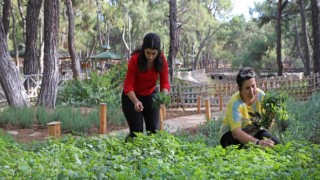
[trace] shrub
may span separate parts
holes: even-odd
[[[224,113],[221,113],[217,118],[217,119],[212,118],[208,123],[200,124],[195,135],[188,131],[178,131],[177,134],[180,138],[185,140],[189,142],[201,142],[206,144],[210,146],[216,146],[220,145],[220,136],[219,132],[223,119]]]
[[[83,114],[79,108],[67,107],[59,107],[54,110],[51,109],[47,109],[43,107],[32,107],[28,108],[6,108],[0,115],[0,124],[3,125],[8,124],[21,126],[23,128],[31,128],[34,124],[46,126],[46,124],[52,121],[61,121],[61,130],[67,130],[79,132],[87,132],[90,128],[95,127],[99,127],[100,121],[99,112],[95,109],[91,109],[87,114]]]
[[[319,118],[320,116],[320,93],[318,92],[312,95],[306,102],[297,101],[293,101],[293,100],[288,103],[288,109],[289,113],[293,115],[293,121],[290,121],[290,124],[288,128],[288,132],[285,135],[286,140],[289,141],[294,139],[303,140],[309,140],[315,143],[319,143],[320,145],[320,130],[319,132],[320,124]]]
[[[67,106],[76,107],[89,107],[93,108],[98,106],[101,103],[107,103],[107,116],[108,122],[117,125],[123,124],[125,122],[125,118],[121,110],[121,94],[123,89],[122,85],[125,77],[127,66],[125,63],[113,66],[108,72],[101,74],[94,72],[90,73],[90,79],[80,81],[72,80],[68,81],[65,86],[59,88],[57,102],[57,107],[63,107]]]

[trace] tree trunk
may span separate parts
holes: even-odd
[[[212,32],[212,30],[209,26],[209,28],[206,35],[202,41],[200,43],[197,54],[195,57],[193,64],[193,70],[195,70],[197,66],[199,57],[200,57],[200,53],[201,53],[203,48],[205,47],[205,43],[220,29],[220,25],[216,30]]]
[[[177,52],[177,15],[177,11],[176,0],[170,0],[169,3],[169,9],[170,7],[169,13],[170,31],[170,42],[168,59],[169,73],[170,78],[170,82],[172,82],[173,78],[173,73],[175,64],[175,60]]]
[[[75,80],[80,78],[80,65],[79,58],[75,49],[74,36],[74,15],[73,11],[72,2],[71,0],[66,0],[67,12],[69,20],[68,39],[68,47],[71,58],[73,77]]]
[[[6,97],[9,106],[18,107],[29,107],[29,100],[19,76],[18,70],[16,66],[11,60],[10,54],[9,54],[8,50],[7,39],[7,35],[5,32],[3,24],[1,19],[0,24],[0,81],[1,85]]]
[[[13,9],[11,9],[12,11],[11,10],[12,22],[12,40],[14,48],[15,55],[14,57],[15,63],[18,68],[18,71],[20,71],[19,66],[20,68],[19,55],[19,51],[17,43],[17,36],[16,38],[17,32],[17,28],[16,17],[15,17]]]
[[[277,57],[278,72],[278,76],[282,76],[283,74],[283,67],[281,51],[282,47],[281,46],[281,23],[282,7],[282,0],[278,0],[277,16],[276,25],[276,29],[277,45],[276,51]]]
[[[44,7],[44,44],[45,42],[44,49],[44,70],[40,93],[38,99],[37,105],[51,108],[55,108],[55,104],[57,96],[58,84],[59,79],[58,52],[58,41],[59,19],[59,0],[45,0]]]
[[[38,32],[39,36],[38,40],[38,44],[40,44],[39,59],[39,65],[38,63],[39,69],[39,73],[43,73],[44,65],[43,58],[44,60],[44,40],[43,36],[45,35],[43,35],[44,31],[43,33],[44,25],[44,15],[43,11],[40,11],[39,26]]]
[[[26,30],[25,24],[26,26],[24,14],[21,4],[21,1],[19,0],[17,0],[19,12],[21,19],[22,26],[23,28],[23,38],[25,42]]]
[[[42,1],[43,0],[29,0],[27,8],[26,21],[26,41],[25,45],[26,45],[25,51],[24,62],[23,71],[25,75],[34,74],[38,74],[39,72],[39,46],[37,46],[37,32],[38,22]],[[32,87],[36,84],[31,84]]]
[[[98,8],[97,15],[97,23],[98,35],[99,41],[100,49],[102,49],[102,39],[100,27],[100,23],[99,16],[101,13],[101,7],[98,0],[96,0],[97,10]]]
[[[4,31],[6,35],[7,35],[9,31],[10,21],[10,17],[11,7],[12,9],[11,4],[11,0],[4,0],[3,6],[2,19],[3,25],[4,27]]]
[[[311,0],[312,19],[312,24],[313,42],[313,53],[314,69],[314,73],[320,73],[320,40],[319,23],[319,8],[317,4],[317,0]]]
[[[310,57],[308,41],[306,26],[305,10],[305,4],[304,0],[298,0],[298,4],[300,5],[300,9],[301,25],[301,35],[302,39],[301,40],[303,51],[303,58],[305,62],[305,75],[308,76],[310,75]]]

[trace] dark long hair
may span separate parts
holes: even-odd
[[[136,50],[131,54],[138,53],[139,53],[138,62],[138,67],[140,71],[145,72],[147,71],[147,60],[144,50],[148,48],[153,49],[158,51],[158,53],[155,59],[154,60],[154,66],[157,72],[163,71],[162,70],[163,66],[163,62],[161,56],[162,53],[161,48],[161,41],[159,36],[155,33],[147,33],[149,34],[145,35],[141,49]]]

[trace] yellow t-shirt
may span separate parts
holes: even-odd
[[[252,119],[253,117],[249,113],[249,112],[253,113],[257,112],[261,114],[262,111],[261,104],[265,94],[261,89],[257,88],[257,94],[258,96],[256,100],[251,106],[247,106],[240,96],[240,92],[237,92],[231,96],[226,108],[226,114],[223,120],[222,125],[220,129],[220,137],[227,132],[231,130],[231,131],[237,128],[242,128],[242,130],[249,134],[253,136],[260,130],[260,128],[253,124]]]

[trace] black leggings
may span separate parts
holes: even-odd
[[[130,132],[129,136],[131,137],[135,137],[135,133],[138,132],[143,132],[143,120],[145,121],[146,131],[149,133],[156,133],[156,131],[160,129],[159,114],[159,108],[156,108],[152,107],[153,102],[152,98],[156,92],[156,89],[151,95],[145,96],[136,95],[139,100],[143,104],[144,110],[140,112],[135,111],[133,102],[132,102],[128,96],[124,94],[124,91],[122,94],[122,109],[128,124]]]
[[[220,140],[220,143],[224,148],[231,145],[239,145],[239,148],[241,148],[244,146],[238,140],[233,138],[231,131],[229,131],[223,135]],[[264,130],[259,130],[257,134],[254,137],[260,140],[263,140],[265,138],[271,139],[275,144],[280,144],[280,142],[276,137],[271,135],[268,131]]]

